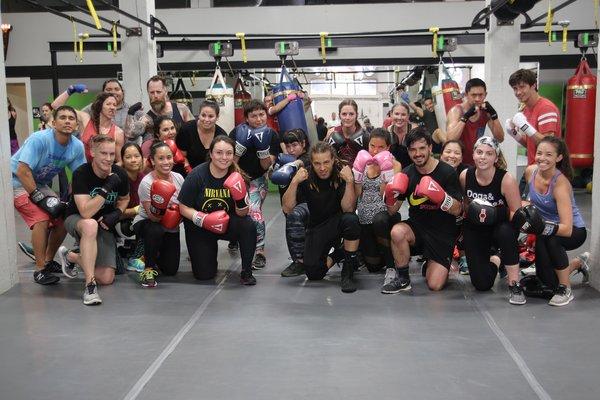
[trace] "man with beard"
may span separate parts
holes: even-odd
[[[147,80],[147,90],[150,102],[151,108],[147,113],[140,116],[138,112],[142,109],[142,103],[138,102],[129,108],[128,113],[132,117],[133,121],[129,124],[125,133],[128,138],[138,138],[143,135],[141,142],[152,137],[154,125],[160,117],[165,116],[173,119],[177,126],[181,126],[185,122],[193,120],[194,116],[186,105],[167,100],[168,97],[166,81],[161,77],[156,75]]]
[[[403,200],[408,197],[409,205],[409,219],[394,225],[391,231],[391,246],[396,268],[387,268],[382,293],[391,294],[410,289],[409,264],[411,254],[421,254],[427,259],[426,282],[430,290],[441,290],[446,283],[457,233],[456,218],[462,211],[462,196],[456,172],[450,165],[439,161],[432,156],[432,138],[424,128],[420,127],[411,131],[406,137],[405,142],[411,159],[413,163],[395,175],[392,181],[386,185],[384,199],[390,215],[396,215]]]

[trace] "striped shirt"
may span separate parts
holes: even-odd
[[[558,137],[562,137],[561,128],[561,119],[559,110],[551,101],[541,96],[532,108],[525,107],[522,111],[528,121],[540,134],[545,135],[552,133]],[[536,145],[534,140],[528,137],[527,140],[527,149],[528,165],[534,164],[535,160]]]

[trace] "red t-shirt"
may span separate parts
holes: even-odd
[[[488,114],[480,110],[479,114],[479,118],[474,122],[468,119],[462,131],[461,140],[465,146],[465,150],[463,154],[463,164],[474,165],[473,156],[473,147],[477,139],[484,135],[486,126],[489,119]],[[462,105],[458,105],[461,111],[461,117],[464,112]]]
[[[530,124],[541,134],[546,135],[553,132],[555,136],[562,137],[560,112],[554,103],[541,96],[532,108],[525,107],[522,111]],[[528,165],[534,164],[535,160],[536,145],[535,141],[527,137],[527,151]]]

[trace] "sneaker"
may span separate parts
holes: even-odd
[[[426,274],[428,262],[427,260],[426,260],[422,262],[421,267],[421,275],[424,277],[426,277]]]
[[[103,303],[98,293],[97,284],[93,281],[86,285],[84,290],[83,297],[83,303],[86,305],[97,305]]]
[[[18,245],[22,252],[27,256],[34,261],[35,261],[35,257],[33,249],[31,245],[27,243],[23,242],[18,242]]]
[[[237,251],[239,247],[237,242],[230,241],[228,244],[228,250],[231,251]]]
[[[145,267],[145,263],[139,258],[130,258],[128,262],[126,269],[129,271],[141,272],[144,271]]]
[[[350,261],[344,261],[341,273],[341,291],[344,293],[352,293],[357,290],[357,286],[353,279],[354,272],[356,271],[356,265],[358,264],[358,260],[354,259],[356,260]]]
[[[252,263],[252,269],[256,270],[260,270],[264,268],[266,265],[266,257],[261,253],[256,253],[254,259]]]
[[[35,271],[33,275],[34,277],[34,281],[39,284],[43,285],[47,285],[54,284],[58,282],[59,282],[60,278],[51,274],[52,273],[45,268],[44,269]]]
[[[305,271],[303,263],[295,261],[293,261],[290,265],[281,272],[281,276],[284,277],[293,277],[302,275],[306,272]]]
[[[257,282],[255,277],[253,275],[251,270],[249,271],[242,271],[240,274],[240,283],[243,285],[249,286],[256,285]]]
[[[507,277],[508,273],[506,267],[503,263],[501,263],[498,268],[498,273],[500,278],[503,279]]]
[[[78,274],[78,271],[76,267],[76,264],[69,261],[67,256],[70,250],[64,246],[60,246],[58,253],[59,258],[61,266],[61,270],[63,274],[67,277],[71,279],[75,278]]]
[[[553,297],[549,300],[549,305],[556,306],[563,306],[569,304],[574,298],[574,297],[570,288],[564,285],[560,284],[555,291]]]
[[[399,275],[395,269],[389,268],[386,271],[386,275],[384,280],[384,284],[381,291],[384,294],[394,294],[403,291],[411,289],[411,284],[410,277],[405,275]]]
[[[582,283],[584,284],[589,283],[590,274],[590,270],[589,263],[590,254],[589,252],[585,252],[581,254],[576,257],[581,261],[581,267],[575,272],[577,273],[581,273],[583,278],[582,279]]]
[[[62,273],[62,269],[61,264],[53,260],[51,261],[47,261],[44,266],[44,269],[46,269],[51,273]]]
[[[469,275],[469,271],[468,266],[466,259],[466,256],[461,256],[458,261],[459,271],[460,274],[463,275]]]
[[[525,295],[523,289],[519,283],[517,282],[513,282],[513,284],[509,286],[509,303],[511,304],[518,305],[522,305],[526,303],[526,300]]]
[[[521,272],[521,274],[525,276],[530,275],[535,275],[536,273],[536,268],[535,264],[531,264],[530,266],[526,268],[522,268],[520,272]]]
[[[139,275],[140,282],[143,287],[149,288],[153,288],[157,286],[157,283],[155,279],[159,272],[154,269],[150,268],[147,269],[144,269]]]

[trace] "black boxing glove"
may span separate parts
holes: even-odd
[[[460,119],[462,122],[466,123],[469,118],[476,114],[477,110],[477,107],[474,105],[466,111]]]
[[[338,132],[333,132],[333,133],[330,137],[328,143],[337,150],[344,145],[346,140],[342,134]]]
[[[487,101],[484,104],[483,108],[485,111],[489,116],[491,120],[496,120],[498,119],[498,115],[496,111],[491,104]]]
[[[128,115],[134,116],[137,111],[141,110],[143,106],[141,102],[138,102],[129,107],[128,111]]]
[[[61,217],[66,209],[67,203],[61,202],[57,197],[51,196],[46,195],[37,188],[31,192],[29,196],[32,201],[39,207],[49,214],[52,218],[56,218]]]
[[[466,215],[469,222],[475,225],[479,225],[488,226],[495,225],[497,220],[496,212],[496,208],[492,204],[487,201],[482,199],[476,198],[471,201],[468,206]]]
[[[115,226],[116,224],[119,220],[122,214],[121,210],[117,208],[115,210],[101,216],[98,220],[99,224],[101,222],[106,226],[105,230],[112,230]]]
[[[107,178],[103,186],[98,192],[99,195],[106,199],[109,193],[115,191],[118,186],[121,182],[121,180],[117,173],[111,173]]]
[[[520,208],[514,213],[512,221],[514,228],[524,233],[547,236],[555,235],[558,230],[558,224],[550,221],[544,221],[538,210],[534,205],[530,204]]]

